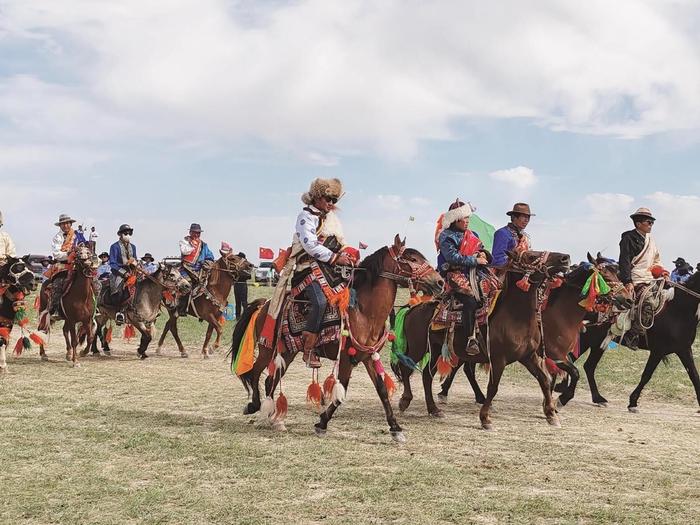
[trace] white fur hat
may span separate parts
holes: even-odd
[[[475,210],[469,202],[465,203],[462,203],[458,200],[450,206],[451,209],[444,214],[442,218],[442,228],[444,229],[449,228],[451,224],[458,220],[469,217]]]

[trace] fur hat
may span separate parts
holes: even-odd
[[[458,199],[450,205],[449,210],[442,217],[442,228],[445,229],[449,228],[455,221],[469,217],[475,211],[471,204],[472,203],[464,203]]]
[[[302,195],[301,199],[304,204],[311,205],[315,199],[326,196],[340,199],[343,194],[343,188],[342,183],[338,178],[328,179],[317,178],[311,182],[309,190]]]

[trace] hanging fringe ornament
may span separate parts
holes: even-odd
[[[14,347],[13,354],[18,357],[21,356],[23,349],[23,338],[19,337]]]
[[[23,347],[23,349],[28,350],[32,348],[32,346],[30,338],[26,336],[23,336],[21,339]]]
[[[35,333],[31,333],[29,337],[32,341],[41,346],[44,346],[45,343],[42,337]]]
[[[545,358],[545,363],[547,370],[551,376],[556,377],[564,374],[563,370],[557,366],[556,362],[552,358]]]
[[[112,342],[112,335],[113,329],[112,331],[112,326],[110,325],[107,330],[105,336],[105,342],[108,344]]]
[[[127,324],[124,329],[123,334],[123,338],[127,340],[129,340],[136,336],[136,332],[134,326],[130,324]]]
[[[551,281],[549,287],[550,289],[554,289],[558,288],[562,286],[564,281],[561,277],[555,276]]]
[[[389,399],[392,399],[394,394],[396,390],[396,386],[395,383],[392,378],[389,374],[384,374],[383,379],[387,392]]]
[[[134,286],[135,286],[137,279],[136,275],[132,274],[126,280],[126,286],[130,288]]]
[[[346,391],[343,385],[338,380],[334,385],[330,399],[331,403],[334,403],[338,405],[342,404],[346,399]]]
[[[272,418],[273,421],[283,421],[287,415],[288,409],[288,402],[286,396],[281,392],[280,392],[276,401],[274,414]]]
[[[442,356],[440,356],[437,361],[437,371],[440,381],[447,377],[452,373],[453,368],[450,360],[446,359]]]
[[[375,371],[379,376],[383,376],[385,373],[383,365],[381,361],[380,356],[378,352],[374,352],[371,356],[372,358]]]
[[[357,352],[357,350],[353,347],[352,346],[348,348],[347,352],[350,357],[352,357],[356,356]]]
[[[275,410],[275,403],[271,397],[266,397],[261,405],[259,418],[265,420],[265,419],[269,420],[273,417]]]
[[[226,320],[223,314],[219,316],[218,321],[218,322],[220,326],[224,326]]]
[[[34,305],[34,309],[38,312],[40,309],[40,296],[38,293],[37,296],[35,298]]]
[[[10,329],[6,327],[0,327],[0,338],[4,339],[6,345],[7,343],[8,345],[10,334]]]
[[[322,399],[322,394],[321,385],[313,377],[312,382],[309,386],[308,385],[306,398],[308,402],[316,408],[320,408]]]
[[[324,381],[323,385],[323,389],[324,397],[330,399],[332,396],[333,390],[337,382],[334,373],[331,373]]]
[[[529,274],[525,274],[521,279],[516,282],[516,286],[520,289],[525,292],[527,292],[530,290],[531,284],[529,280],[530,275]]]

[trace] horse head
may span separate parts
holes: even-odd
[[[228,253],[220,258],[221,270],[231,274],[234,280],[239,278],[242,274],[246,273],[250,274],[252,272],[253,266],[248,260],[233,253]]]
[[[191,284],[179,271],[178,267],[164,264],[162,261],[156,273],[160,273],[162,277],[162,282],[165,287],[170,289],[174,289],[181,294],[188,294],[191,290]]]
[[[614,260],[603,256],[598,252],[595,260],[590,253],[587,253],[587,259],[594,269],[596,269],[611,289],[609,293],[601,296],[601,302],[611,304],[616,308],[620,310],[628,310],[634,305],[634,299],[624,286],[619,279],[619,264]]]
[[[7,257],[6,262],[0,269],[0,283],[10,286],[24,293],[28,293],[36,288],[34,275],[30,268],[28,263],[29,259],[29,254],[21,258],[13,257]]]
[[[518,272],[532,277],[533,282],[541,282],[547,279],[550,279],[569,270],[571,264],[569,255],[557,252],[537,251],[526,250],[518,253],[508,252],[509,262],[507,268],[510,271]]]
[[[74,261],[77,268],[87,277],[91,277],[94,273],[99,265],[99,260],[91,250],[86,246],[81,244],[75,248],[74,253],[75,258]]]

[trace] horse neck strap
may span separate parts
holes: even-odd
[[[354,336],[351,327],[349,316],[346,312],[343,315],[343,323],[346,327],[348,336],[353,347],[360,351],[370,354],[375,354],[379,352],[389,338],[389,332],[386,328],[386,324],[383,328],[382,334],[377,342],[373,345],[366,345],[359,342]]]

